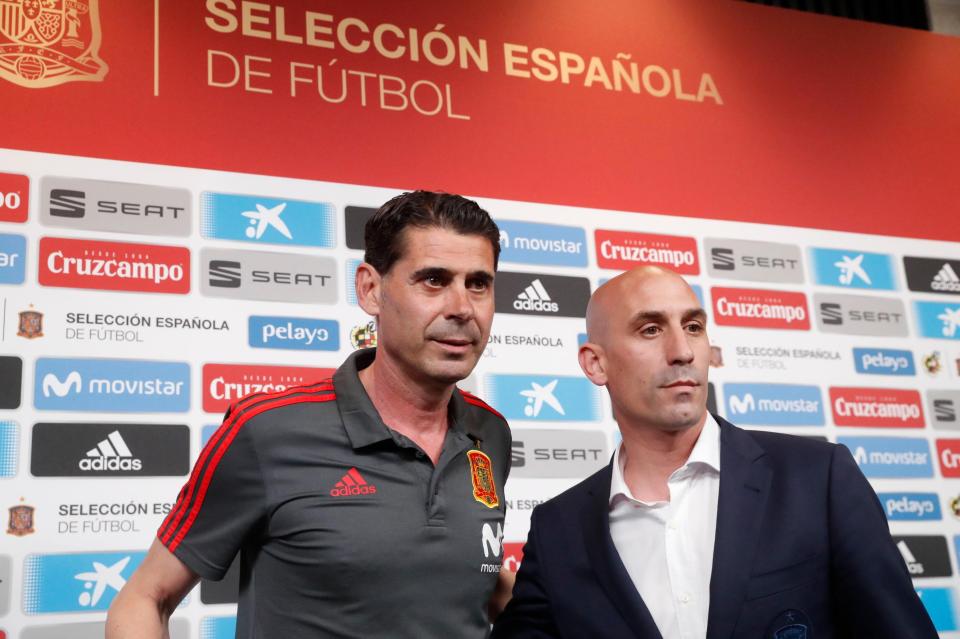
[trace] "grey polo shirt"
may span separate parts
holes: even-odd
[[[240,594],[237,623],[237,638],[300,637],[480,638],[487,636],[486,605],[500,570],[502,529],[505,511],[503,488],[509,471],[511,435],[502,416],[473,395],[456,390],[449,405],[449,429],[436,467],[416,444],[383,424],[356,374],[375,359],[374,348],[352,354],[330,380],[277,393],[248,396],[230,408],[221,427],[204,448],[171,513],[157,532],[162,543],[192,570],[207,579],[221,579],[237,552],[241,553]]]

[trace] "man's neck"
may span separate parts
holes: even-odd
[[[668,481],[671,474],[686,463],[703,429],[707,417],[705,413],[699,423],[691,427],[680,430],[666,430],[646,425],[620,426],[623,437],[623,449],[620,454],[625,460],[623,474],[624,480],[634,497],[643,501],[670,501]]]
[[[367,367],[359,372],[359,378],[367,394],[384,423],[418,444],[436,464],[448,427],[447,411],[454,385],[448,387],[426,386],[419,384],[387,358],[378,354],[377,358]]]

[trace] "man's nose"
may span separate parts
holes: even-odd
[[[681,328],[669,330],[666,356],[670,364],[671,363],[689,364],[693,361],[695,354],[688,337],[687,333]]]
[[[448,287],[447,298],[447,303],[445,313],[448,317],[455,318],[465,321],[473,317],[474,313],[474,307],[469,292],[466,288],[453,285]]]

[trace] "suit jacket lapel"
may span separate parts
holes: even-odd
[[[747,433],[718,417],[721,430],[721,465],[718,509],[711,580],[707,635],[708,639],[726,639],[731,636],[742,607],[764,511],[772,472],[763,459],[764,452]]]
[[[591,565],[601,586],[636,636],[642,639],[661,638],[658,628],[629,576],[613,543],[609,526],[609,502],[612,468],[609,464],[605,469],[595,474],[589,481],[587,511],[583,519],[586,550]]]

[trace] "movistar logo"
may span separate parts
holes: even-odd
[[[42,390],[44,397],[50,397],[52,394],[58,397],[64,397],[71,392],[80,392],[82,385],[82,378],[79,372],[71,371],[62,382],[56,375],[49,373],[43,377]]]

